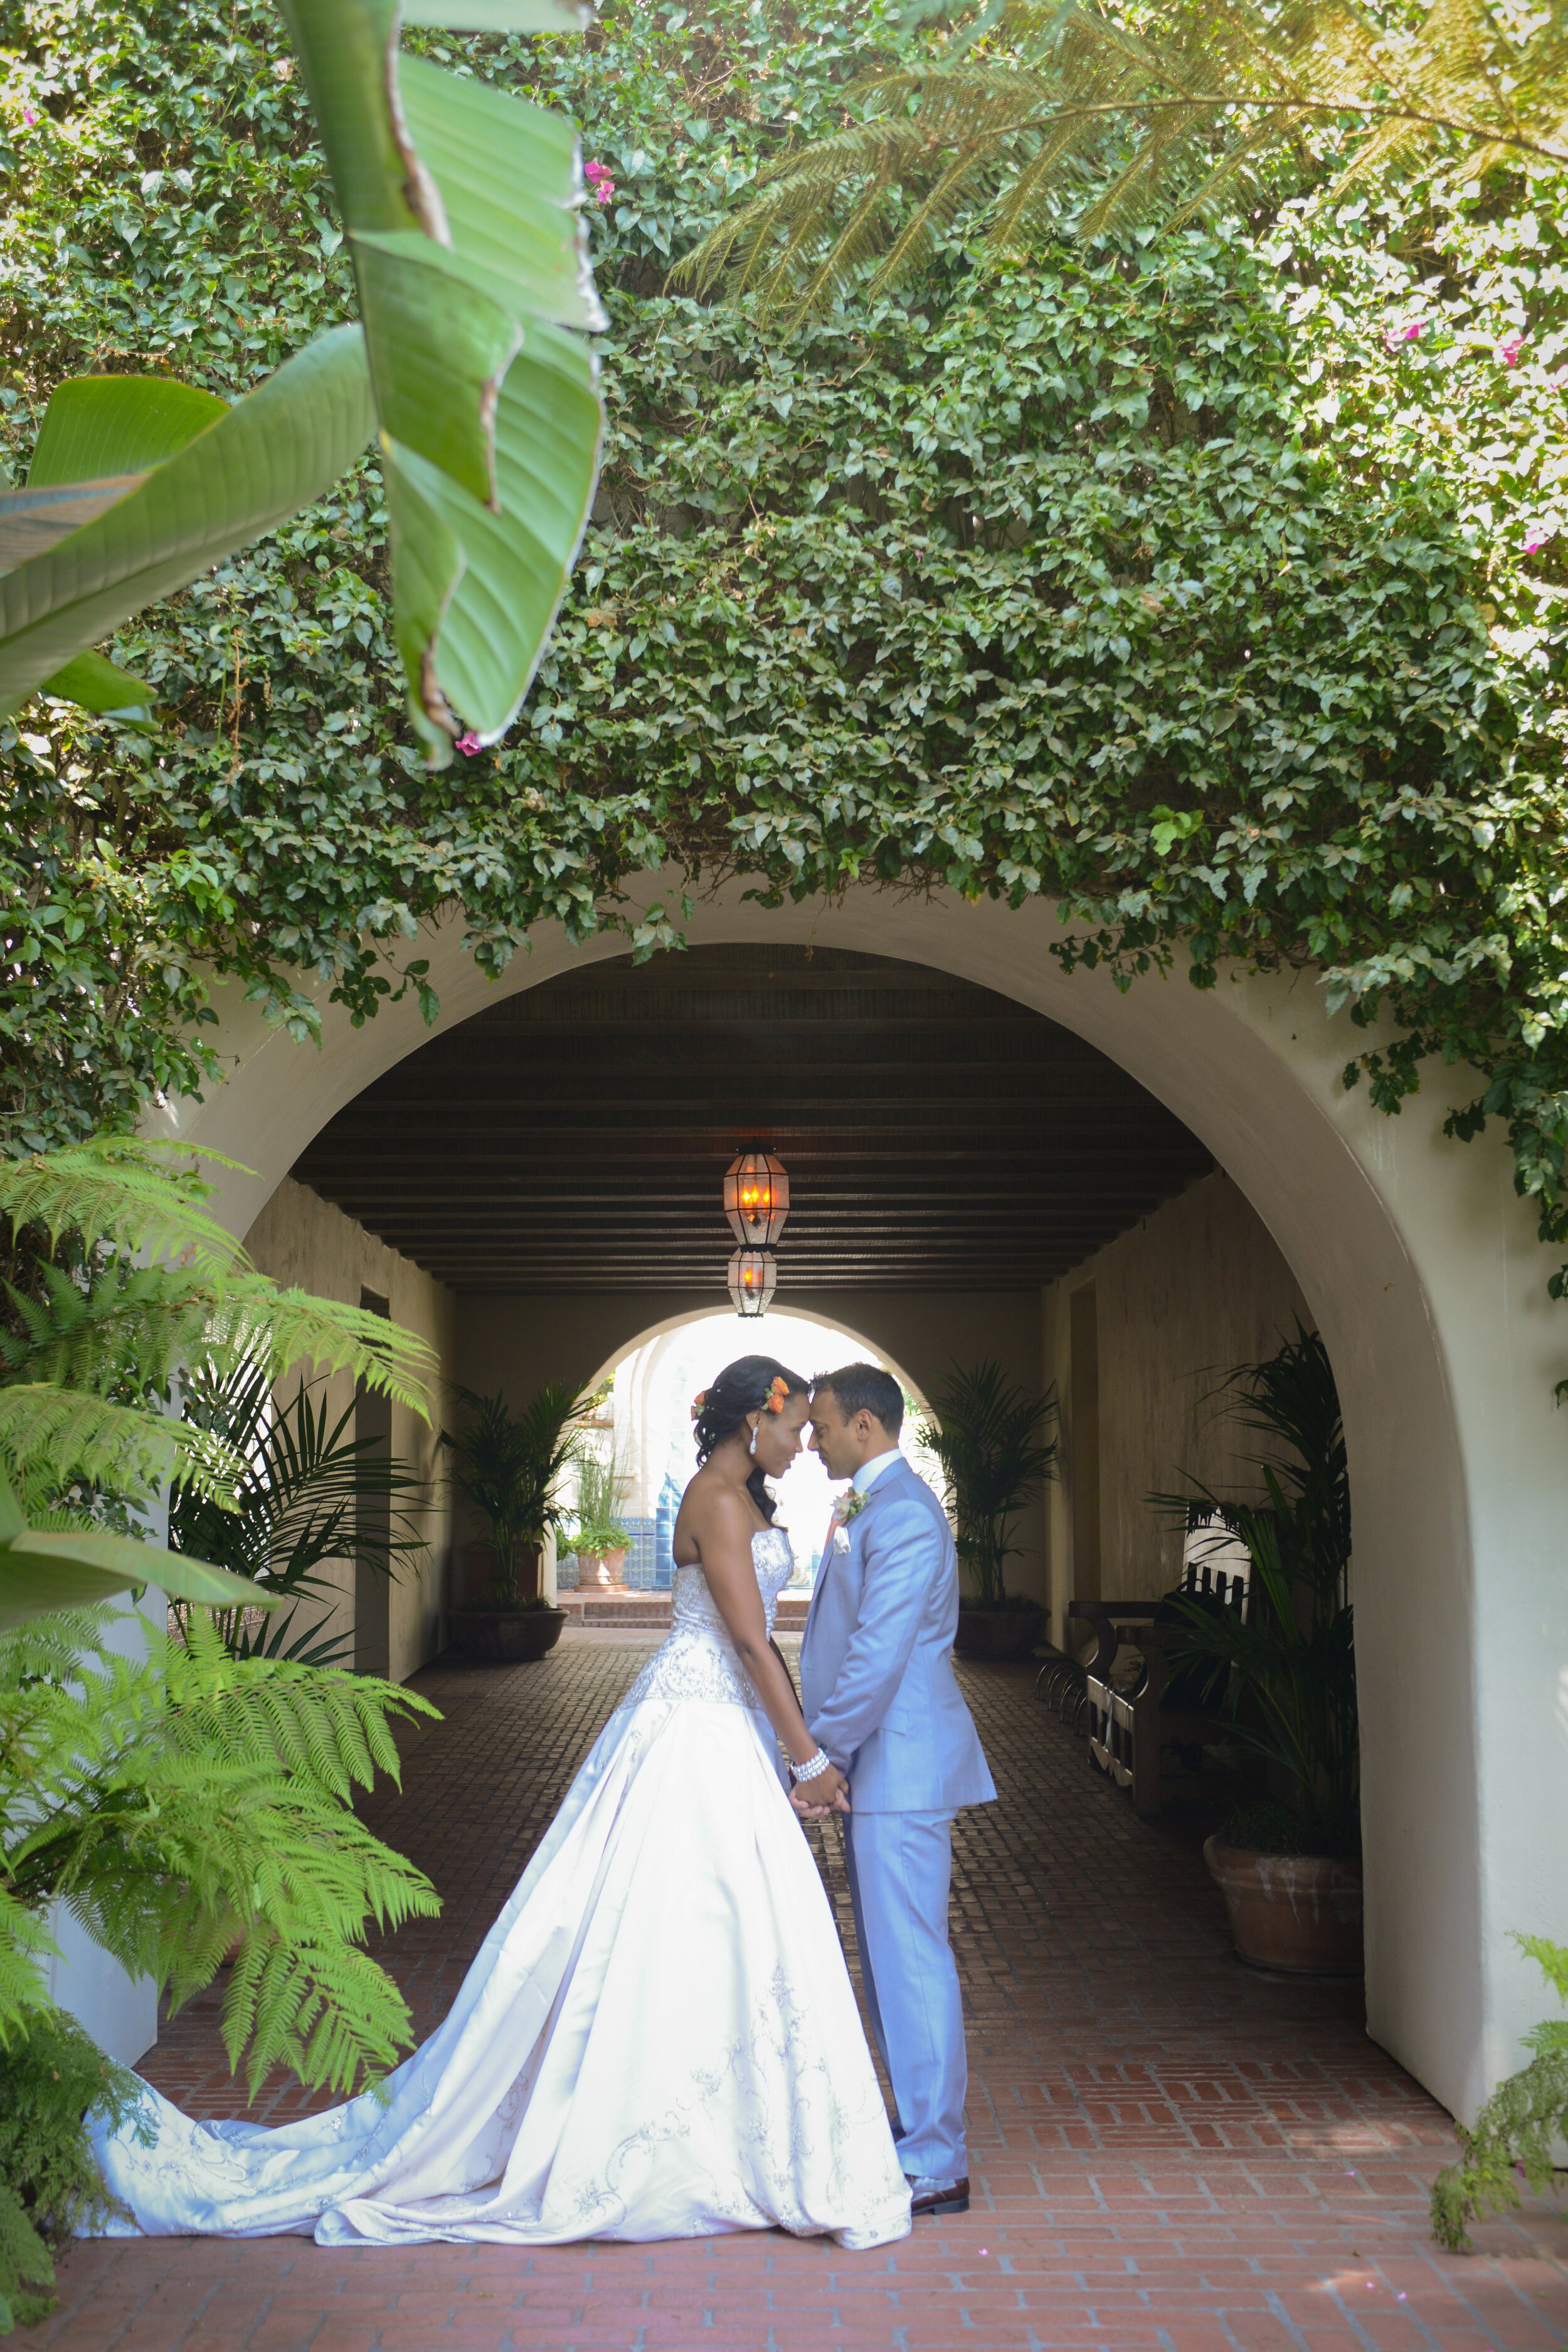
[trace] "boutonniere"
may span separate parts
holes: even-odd
[[[847,1523],[864,1508],[867,1498],[866,1494],[851,1486],[836,1502],[833,1516],[835,1549],[847,1552],[849,1547],[847,1530]]]

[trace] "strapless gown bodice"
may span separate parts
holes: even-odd
[[[677,1567],[671,1591],[671,1626],[668,1637],[632,1685],[621,1706],[635,1708],[649,1699],[685,1700],[734,1704],[760,1713],[758,1696],[742,1667],[700,1565]],[[786,1533],[772,1527],[753,1534],[751,1553],[770,1638],[773,1631],[778,1597],[794,1574],[794,1558]]]

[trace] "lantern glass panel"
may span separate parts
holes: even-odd
[[[756,1248],[771,1246],[781,1237],[789,1212],[790,1190],[788,1174],[775,1156],[759,1151],[739,1154],[723,1178],[723,1203],[725,1214],[737,1242]]]
[[[754,1318],[764,1314],[776,1286],[777,1266],[772,1251],[749,1249],[734,1253],[729,1263],[727,1279],[730,1295],[739,1316]]]

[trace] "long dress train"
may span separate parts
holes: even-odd
[[[910,2206],[824,1888],[778,1778],[774,1740],[698,1568],[676,1571],[670,1634],[607,1723],[436,2033],[379,2086],[329,2112],[271,2129],[240,2120],[198,2125],[146,2085],[136,2121],[95,2141],[106,2184],[134,2218],[110,2220],[103,2234],[313,2235],[322,2244],[474,2240],[544,2244],[595,2237],[644,2241],[776,2226],[863,2249],[906,2235]],[[772,1528],[753,1538],[753,1559],[770,1627],[793,1565],[786,1536]]]

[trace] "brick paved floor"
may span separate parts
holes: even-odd
[[[1082,1747],[1033,1704],[1022,1668],[964,1671],[1002,1798],[961,1823],[955,1877],[956,1938],[969,2012],[973,2211],[861,2256],[770,2234],[663,2245],[324,2251],[305,2241],[84,2245],[63,2262],[61,2311],[30,2340],[47,2352],[1557,2352],[1568,2337],[1568,2227],[1549,2200],[1479,2232],[1474,2256],[1440,2257],[1426,2233],[1426,2189],[1452,2146],[1444,2114],[1363,2035],[1358,1988],[1266,1979],[1234,1961],[1216,1898],[1192,1844],[1150,1832],[1086,1768]],[[384,1947],[424,2032],[435,2022],[596,1730],[649,1647],[635,1632],[573,1630],[546,1664],[509,1670],[437,1665],[418,1679],[447,1717],[409,1748],[402,1793],[390,1790],[369,1809],[377,1829],[429,1870],[446,1902],[440,1921],[411,1925]],[[145,2071],[198,2113],[234,2112],[209,1998],[174,2020]],[[279,2117],[305,2103],[280,2082],[255,2111]],[[847,1906],[837,1855],[823,1860],[841,1915]]]

